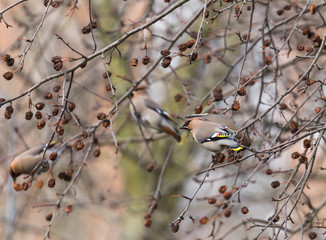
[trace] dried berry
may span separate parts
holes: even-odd
[[[219,163],[223,163],[225,159],[225,155],[222,153],[217,153],[214,157],[214,161]]]
[[[226,209],[224,212],[224,216],[228,218],[229,216],[230,218],[231,213],[231,209]]]
[[[234,160],[234,156],[233,155],[229,155],[227,159],[228,162],[233,162]]]
[[[278,9],[276,13],[279,15],[281,15],[285,12],[284,11],[283,9],[279,9],[279,11]]]
[[[60,85],[55,85],[57,86],[53,87],[53,92],[57,92],[56,93],[60,91],[61,87]]]
[[[152,220],[150,219],[146,219],[144,222],[144,226],[146,227],[150,227],[152,223]]]
[[[132,58],[130,65],[134,67],[136,67],[138,64],[138,59],[136,58]]]
[[[216,199],[215,197],[210,197],[212,198],[208,198],[208,203],[211,204],[215,204],[217,200]]]
[[[203,108],[201,104],[199,106],[198,104],[195,108],[195,114],[200,114],[202,112]]]
[[[71,102],[70,102],[68,106],[69,111],[72,112],[75,108],[76,107],[75,103]]]
[[[106,118],[107,117],[106,113],[102,112],[101,112],[97,114],[97,118],[98,120],[102,120]]]
[[[174,233],[178,232],[179,228],[179,223],[172,223],[171,226],[171,231]]]
[[[98,27],[97,21],[95,20],[91,22],[91,26],[94,30],[95,29]],[[90,25],[90,24],[89,23],[89,25]]]
[[[294,134],[298,131],[299,124],[296,122],[292,120],[289,125],[290,125],[291,133]]]
[[[210,54],[206,54],[204,57],[204,63],[207,64],[211,62],[211,55]]]
[[[269,39],[265,39],[263,43],[263,46],[266,47],[270,46],[271,40]]]
[[[62,126],[57,126],[56,131],[57,134],[59,135],[63,135],[64,133],[64,127]]]
[[[266,56],[264,60],[264,62],[267,66],[268,65],[272,64],[272,60],[270,56]]]
[[[33,112],[31,111],[27,111],[25,114],[25,118],[26,120],[30,120],[33,116]]]
[[[64,172],[60,172],[58,175],[59,179],[64,179],[66,175],[66,173]]]
[[[4,78],[9,81],[10,80],[13,78],[13,72],[5,72],[3,75]]]
[[[51,221],[53,216],[53,213],[48,213],[50,214],[46,215],[45,219],[47,220],[45,221]]]
[[[22,189],[25,191],[27,191],[29,187],[29,184],[27,182],[23,182],[22,185]]]
[[[149,64],[150,62],[150,57],[146,56],[145,55],[142,59],[142,63],[145,65]]]
[[[172,59],[172,58],[168,56],[164,58],[163,59],[161,63],[161,65],[164,69],[165,68],[169,67]]]
[[[313,52],[313,48],[311,47],[307,47],[306,50],[307,53],[309,54]]]
[[[231,109],[234,111],[238,111],[240,108],[240,103],[238,101],[234,101],[231,106]]]
[[[161,55],[165,57],[169,55],[170,53],[170,51],[165,49],[161,51]]]
[[[219,187],[218,191],[223,194],[224,193],[226,192],[227,188],[227,186],[223,185]]]
[[[237,90],[237,94],[240,96],[245,96],[246,94],[246,88],[244,87],[242,87]]]
[[[65,212],[68,214],[72,212],[73,207],[72,204],[67,204],[66,209],[65,207]]]
[[[14,58],[10,58],[7,60],[6,61],[7,66],[13,66],[15,61]]]
[[[35,114],[35,118],[38,119],[42,119],[42,113],[39,111],[38,110]]]
[[[43,187],[43,181],[41,178],[40,180],[36,182],[35,187],[39,189]]]
[[[35,108],[38,110],[42,110],[43,109],[45,105],[44,102],[40,102],[36,104],[35,103]]]
[[[43,98],[47,100],[52,99],[53,96],[51,92],[46,92],[48,93],[44,93]]]
[[[186,43],[187,48],[192,48],[192,47],[196,41],[195,40],[191,40]]]
[[[22,188],[21,184],[15,183],[14,182],[14,186],[13,186],[15,191],[21,191],[22,189]]]
[[[12,113],[7,111],[5,111],[4,116],[6,119],[11,119]]]
[[[4,102],[5,100],[6,102],[5,98],[0,98],[0,103]]]
[[[10,105],[6,107],[6,111],[7,111],[12,114],[14,111],[13,107]]]
[[[60,71],[61,70],[63,66],[63,62],[61,61],[59,62],[58,62],[54,64],[54,68],[56,71]]]
[[[242,213],[245,214],[249,213],[249,209],[246,207],[242,207],[241,210]]]
[[[283,110],[287,109],[287,105],[285,103],[281,103],[280,105],[280,109]]]
[[[111,77],[112,73],[109,71],[103,73],[103,77],[104,79],[108,79],[108,77]]]
[[[84,143],[80,141],[76,143],[75,148],[78,152],[79,151],[83,149],[84,147]]]
[[[220,87],[216,87],[218,88],[215,88],[213,92],[214,100],[217,101],[222,100],[223,98],[222,89]]]
[[[224,192],[223,196],[225,200],[229,200],[230,199],[232,195],[232,191],[226,191],[228,192]]]
[[[301,155],[301,154],[297,152],[293,152],[291,155],[291,158],[294,159],[298,159]]]
[[[286,5],[282,8],[287,11],[291,10],[291,5],[289,3],[288,5]]]
[[[195,61],[198,57],[198,53],[197,52],[193,52],[190,59],[191,61]]]
[[[62,61],[62,60],[61,56],[55,56],[51,58],[51,62],[53,62],[55,64]]]
[[[42,120],[38,122],[37,127],[39,129],[45,128],[44,127],[46,123],[44,120]]]
[[[280,186],[280,182],[278,181],[273,181],[271,184],[271,186],[272,188],[276,188]]]
[[[311,239],[315,239],[317,236],[318,235],[314,232],[310,232],[309,234],[308,232],[308,237]]]
[[[203,217],[199,220],[200,224],[206,224],[207,223],[209,219],[205,216]]]
[[[101,149],[96,149],[93,153],[94,158],[95,157],[99,157],[101,153],[100,150]]]
[[[297,45],[297,50],[300,51],[304,51],[305,47],[302,45]]]
[[[56,8],[60,6],[61,2],[60,0],[56,0],[51,2],[51,6],[54,8]]]
[[[317,10],[317,8],[315,4],[312,4],[310,7],[309,11],[311,14],[315,14]]]
[[[91,31],[91,29],[89,25],[85,26],[82,28],[82,33],[85,34],[89,34]]]
[[[148,164],[146,168],[146,169],[148,172],[152,172],[154,168],[154,165],[152,164]]]
[[[176,102],[180,102],[182,100],[183,96],[183,95],[179,93],[174,96],[174,101]]]
[[[185,43],[183,43],[179,45],[178,48],[180,52],[185,52],[183,51],[187,50],[187,44]]]
[[[3,60],[6,61],[12,57],[8,54],[4,54],[2,57]]]
[[[53,188],[55,185],[55,179],[54,178],[50,178],[48,182],[48,186],[49,188]]]
[[[311,148],[312,146],[311,140],[309,139],[305,139],[303,143],[304,148]]]
[[[87,65],[87,61],[85,61],[81,63],[80,68],[82,68],[82,69],[86,67]]]
[[[109,124],[111,123],[109,119],[105,119],[102,123],[103,127],[106,128],[111,125]]]
[[[301,155],[299,159],[299,161],[302,165],[303,164],[307,163],[308,160],[306,156],[305,155]]]
[[[57,152],[53,152],[49,155],[49,159],[52,161],[56,160],[57,158]]]
[[[308,28],[303,28],[302,31],[303,36],[304,35],[308,35],[310,33],[310,29]]]
[[[43,0],[43,3],[45,7],[47,7],[49,2],[49,0]]]
[[[321,112],[321,107],[316,107],[315,109],[315,113],[318,114]]]

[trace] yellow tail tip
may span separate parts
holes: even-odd
[[[231,150],[235,151],[238,151],[244,149],[241,147],[237,147],[239,148],[234,148]]]

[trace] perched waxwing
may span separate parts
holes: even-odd
[[[131,99],[130,110],[133,116],[145,129],[158,133],[164,132],[173,136],[178,142],[182,141],[179,133],[173,126],[173,120],[169,114],[164,110],[155,102],[149,98],[144,88],[139,88],[133,91],[131,95]]]
[[[185,123],[180,129],[185,129],[191,132],[195,141],[208,150],[214,152],[219,152],[223,151],[227,147],[231,147],[234,151],[238,151],[243,149],[239,144],[246,146],[250,146],[251,142],[249,138],[245,132],[236,133],[239,128],[237,124],[231,118],[224,115],[212,114],[195,114],[185,117],[188,119]]]
[[[46,148],[47,147],[40,145],[42,146],[37,146],[25,151],[11,159],[9,165],[9,172],[13,179],[15,185],[16,181],[16,178],[21,175],[24,174],[30,174],[34,169],[42,160],[43,155]],[[50,150],[54,145],[56,142],[50,144],[46,153],[44,157],[45,161],[42,162],[42,165],[39,166],[34,173],[38,174],[42,172],[47,171],[49,167],[48,158],[52,151]]]

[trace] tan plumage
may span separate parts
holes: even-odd
[[[164,132],[174,137],[178,141],[182,140],[181,139],[179,132],[174,128],[172,123],[173,121],[170,115],[157,104],[157,103],[150,99],[145,90],[146,89],[137,89],[132,92],[131,99],[130,110],[133,116],[144,128],[153,132],[160,133]]]
[[[34,169],[42,160],[43,154],[44,154],[45,146],[40,145],[42,146],[37,146],[25,151],[11,159],[9,165],[9,172],[13,179],[15,184],[17,177],[23,174],[30,174]],[[44,157],[45,161],[43,161],[42,165],[39,166],[34,173],[38,174],[41,172],[47,171],[49,167],[48,158],[52,151],[49,148],[50,148],[55,144],[50,144],[50,145],[46,153]]]
[[[203,147],[213,152],[220,152],[224,150],[228,146],[232,148],[236,151],[243,149],[239,144],[246,146],[250,146],[251,142],[247,134],[243,131],[236,134],[236,131],[240,129],[237,124],[231,118],[224,115],[210,114],[196,114],[185,117],[188,119],[182,127],[182,129],[188,130],[192,133],[194,140],[198,143]]]

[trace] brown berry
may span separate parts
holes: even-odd
[[[6,61],[12,57],[8,54],[4,54],[2,57],[3,60]]]
[[[47,100],[54,98],[53,97],[52,93],[50,92],[46,92],[48,93],[44,93],[43,98]]]
[[[29,111],[25,113],[25,119],[27,120],[31,120],[33,116],[33,112],[31,111]]]
[[[80,68],[82,68],[82,69],[86,67],[87,65],[87,61],[85,61],[81,63]]]
[[[65,212],[68,214],[72,212],[73,207],[72,204],[67,204],[66,209],[65,207]]]
[[[290,129],[292,134],[295,134],[298,130],[299,124],[296,122],[292,120],[289,125],[290,125]]]
[[[170,53],[170,51],[165,49],[161,51],[161,55],[165,57],[169,55]]]
[[[75,103],[71,102],[70,102],[68,106],[69,111],[72,112],[75,108],[76,107]]]
[[[281,15],[285,12],[284,11],[283,9],[279,9],[279,11],[278,9],[276,13],[279,15]]]
[[[42,119],[42,113],[39,111],[38,110],[35,114],[35,118],[38,119]]]
[[[14,58],[9,58],[6,62],[7,66],[13,66],[15,61]]]
[[[82,150],[84,147],[84,143],[80,141],[76,143],[78,144],[75,145],[75,149],[78,151]]]
[[[46,215],[45,219],[47,220],[45,221],[51,221],[53,216],[53,213],[48,213],[50,214]]]
[[[308,237],[311,239],[315,239],[317,236],[318,235],[314,232],[310,232],[309,234],[308,232]]]
[[[94,158],[95,157],[99,157],[101,153],[100,150],[101,149],[96,149],[93,153]]]
[[[231,214],[231,210],[230,209],[226,209],[224,212],[224,216],[228,218],[228,216],[229,218]]]
[[[35,103],[35,108],[38,110],[42,110],[43,109],[45,105],[44,102],[40,102],[36,104]]]
[[[55,185],[55,179],[54,178],[50,178],[48,182],[48,186],[49,188],[53,188]]]
[[[13,107],[10,105],[6,107],[6,111],[7,111],[12,114],[14,111]]]
[[[313,52],[313,48],[311,47],[307,47],[306,50],[307,53],[309,54]]]
[[[91,31],[91,29],[89,25],[85,26],[82,28],[82,33],[85,34],[89,34]]]
[[[103,73],[103,77],[104,79],[108,79],[108,77],[111,77],[112,73],[109,71]]]
[[[223,163],[225,159],[225,155],[222,153],[218,153],[214,156],[213,160],[219,163]]]
[[[4,117],[7,119],[11,119],[12,113],[7,111],[4,112]]]
[[[232,195],[232,191],[228,191],[224,192],[223,196],[225,200],[229,200],[230,199]]]
[[[49,159],[52,161],[56,160],[57,158],[57,152],[53,152],[49,155]]]
[[[164,69],[165,68],[169,67],[172,60],[173,59],[169,56],[165,57],[164,57],[161,63],[161,65]]]
[[[198,53],[197,52],[193,52],[190,58],[191,61],[195,61],[198,57]]]
[[[55,63],[54,64],[62,61],[62,60],[61,56],[55,56],[51,58],[51,62]]]
[[[45,128],[44,127],[46,123],[44,120],[42,120],[38,122],[37,127],[39,129]]]
[[[145,55],[142,59],[142,63],[145,65],[148,65],[150,62],[150,57],[146,56]]]
[[[185,52],[183,51],[187,50],[187,44],[185,43],[183,43],[179,45],[178,48],[180,52]]]
[[[27,191],[29,187],[29,184],[27,182],[23,182],[22,185],[22,189],[25,191]]]
[[[238,101],[234,101],[231,106],[231,109],[234,111],[238,111],[240,108],[240,103]]]
[[[13,72],[5,72],[3,75],[4,78],[9,81],[10,80],[13,78]]]
[[[152,172],[154,168],[154,165],[152,164],[148,164],[146,168],[146,169],[148,172]]]
[[[195,108],[195,114],[200,114],[202,112],[203,108],[201,104],[199,106],[198,104]]]
[[[276,188],[280,186],[280,182],[278,181],[273,181],[271,184],[271,186],[272,188]]]
[[[106,120],[103,120],[102,124],[104,128],[108,128],[106,127],[110,126],[111,123],[109,119],[104,119]]]
[[[130,65],[134,67],[136,67],[138,64],[138,59],[136,58],[132,58]]]
[[[311,140],[309,139],[305,139],[303,143],[304,148],[311,148],[312,146]]]
[[[244,87],[242,87],[237,90],[237,94],[240,96],[245,96],[246,94],[246,88]]]
[[[317,10],[317,8],[315,4],[313,4],[311,5],[309,10],[310,14],[315,14]]]
[[[306,48],[302,45],[297,45],[297,50],[300,51],[304,51],[305,49]]]
[[[53,87],[53,92],[57,92],[56,93],[60,91],[61,87],[60,85],[57,85]]]
[[[206,224],[207,223],[209,219],[205,216],[203,217],[199,220],[200,224]]]
[[[96,20],[95,20],[91,22],[91,27],[94,29],[96,29],[98,25]]]
[[[187,48],[192,48],[192,47],[196,41],[194,40],[189,40],[186,44]]]
[[[310,29],[306,27],[307,28],[303,28],[302,31],[303,36],[304,35],[308,35],[310,33]]]
[[[61,2],[60,0],[56,0],[51,2],[51,6],[54,8],[58,8],[60,6]]]
[[[263,46],[266,47],[270,46],[271,40],[269,39],[265,39],[263,43]]]
[[[222,89],[220,87],[216,87],[218,88],[215,88],[213,92],[214,100],[217,101],[222,100],[223,98]]]
[[[57,134],[59,135],[63,135],[64,133],[64,127],[62,126],[57,126],[56,131]]]
[[[171,226],[171,231],[174,233],[178,232],[179,228],[179,223],[172,223]]]
[[[303,164],[307,163],[308,160],[306,156],[305,155],[301,155],[299,159],[299,161],[302,165]]]
[[[40,189],[41,188],[43,187],[43,181],[41,178],[40,180],[36,182],[35,187]]]
[[[205,18],[208,18],[209,16],[209,10],[206,10],[205,13]]]
[[[241,210],[242,213],[245,214],[249,213],[249,209],[246,207],[242,207]]]
[[[224,193],[226,192],[227,188],[227,186],[223,185],[219,187],[221,188],[218,189],[219,192],[223,194]]]
[[[281,103],[280,105],[280,109],[283,110],[287,109],[287,105],[285,103]]]
[[[174,101],[176,102],[180,102],[182,100],[183,96],[182,94],[178,93],[174,96]]]
[[[316,107],[315,109],[315,113],[318,114],[321,112],[321,107]]]
[[[272,60],[270,56],[266,56],[264,60],[264,62],[267,66],[268,65],[272,64]]]
[[[54,68],[56,71],[60,71],[62,69],[63,65],[63,61],[59,61],[61,62],[58,62],[54,64]]]
[[[216,202],[216,198],[214,197],[210,197],[212,198],[208,198],[208,203],[211,204],[215,204]]]
[[[211,55],[210,54],[206,54],[204,57],[204,63],[207,64],[211,62]]]
[[[144,226],[146,227],[150,227],[152,223],[152,221],[150,217],[148,220],[147,218],[144,222]]]
[[[97,114],[97,118],[98,120],[102,120],[106,118],[107,117],[106,113],[101,112]]]
[[[6,102],[5,98],[0,98],[0,103],[4,102],[5,100]]]
[[[297,152],[293,152],[291,155],[291,158],[294,159],[298,159],[301,155],[301,154]]]
[[[21,191],[22,189],[22,185],[18,183],[14,183],[13,187],[15,191]]]
[[[291,5],[289,3],[288,5],[286,5],[282,8],[287,11],[291,10]]]

